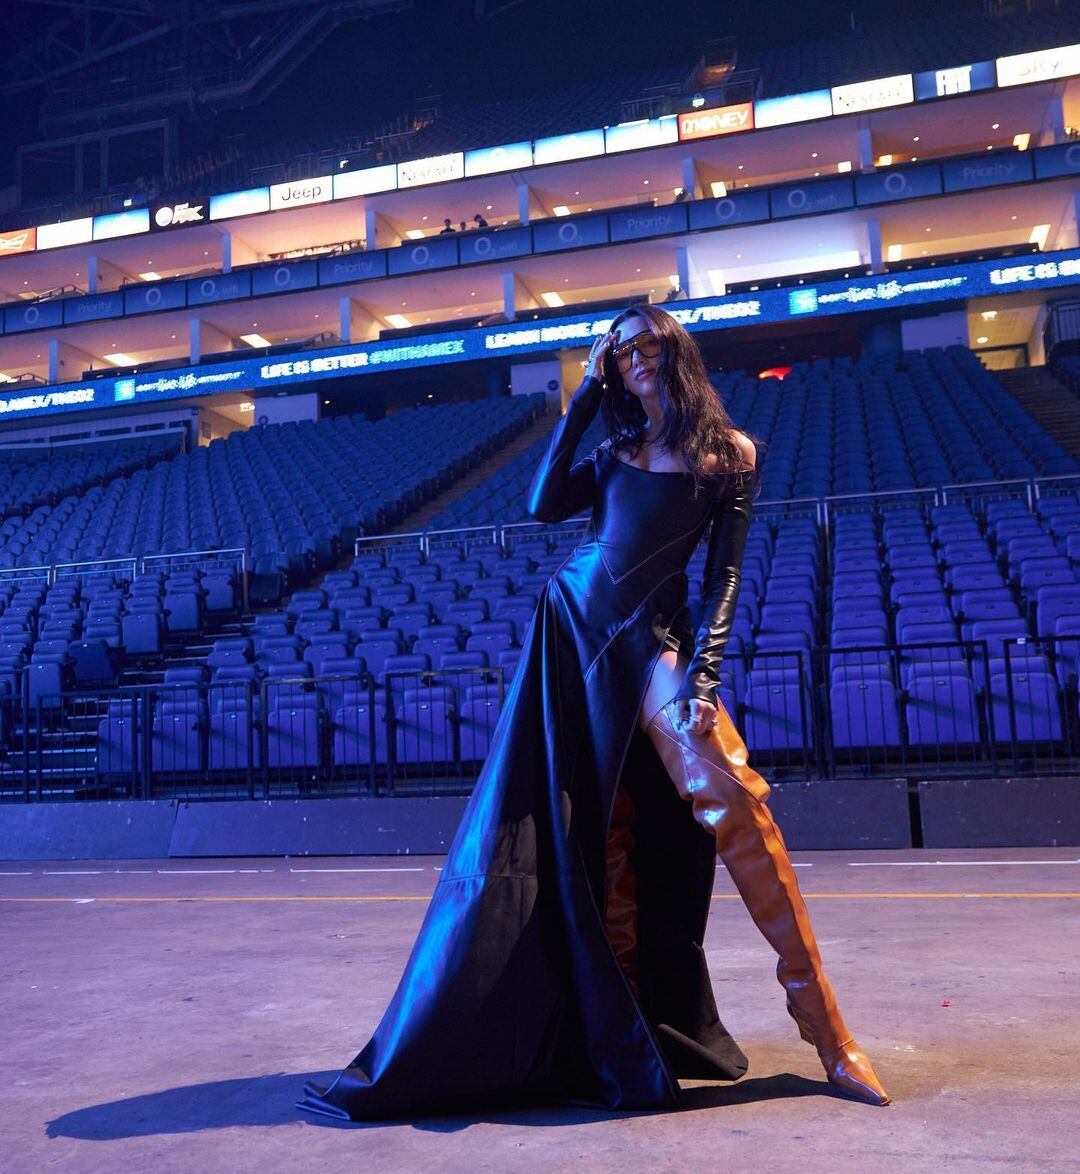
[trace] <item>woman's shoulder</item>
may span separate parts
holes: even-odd
[[[739,474],[751,473],[756,470],[757,462],[757,451],[753,442],[747,435],[734,428],[729,431],[729,437],[738,449],[742,459],[742,464],[733,469],[727,468],[727,463],[724,457],[716,453],[708,454],[706,469],[706,473],[728,472]]]

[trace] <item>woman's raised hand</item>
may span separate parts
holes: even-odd
[[[604,379],[603,368],[605,355],[609,349],[614,336],[613,331],[597,337],[592,344],[586,366],[586,375],[597,379],[602,383]]]

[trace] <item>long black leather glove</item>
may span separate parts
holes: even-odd
[[[565,412],[555,426],[548,450],[535,472],[527,495],[526,510],[537,521],[548,523],[564,521],[591,506],[595,498],[596,484],[595,451],[574,464],[574,453],[583,435],[595,416],[603,397],[603,383],[591,376],[587,376],[572,397]]]
[[[676,699],[696,699],[715,705],[720,666],[734,620],[741,580],[742,563],[751,516],[753,496],[758,480],[758,472],[756,468],[738,472],[731,477],[732,484],[722,492],[714,508],[703,576],[703,614],[696,634],[693,654]]]

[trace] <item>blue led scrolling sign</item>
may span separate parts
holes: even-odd
[[[237,358],[230,362],[115,377],[82,384],[52,386],[0,396],[0,420],[135,403],[145,403],[235,391],[254,393],[290,384],[395,369],[423,368],[447,363],[519,355],[584,345],[609,327],[614,311],[600,317],[578,315],[344,346],[282,358]],[[663,308],[692,332],[755,324],[766,324],[874,310],[903,308],[1028,289],[1057,288],[1080,284],[1080,248],[1022,258],[985,261],[725,296],[664,304]]]

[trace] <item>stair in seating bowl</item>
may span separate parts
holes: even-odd
[[[995,375],[1022,407],[1073,457],[1080,459],[1080,398],[1061,382],[1044,366],[1033,366],[994,371]]]

